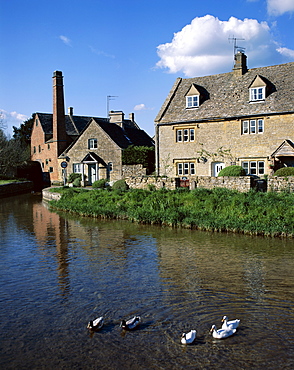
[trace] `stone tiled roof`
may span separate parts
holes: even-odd
[[[232,72],[222,74],[184,79],[178,78],[165,101],[155,120],[159,124],[219,119],[259,115],[274,114],[286,112],[294,112],[294,62],[285,64],[251,69],[241,76],[237,76]],[[249,102],[249,87],[258,74],[267,84],[268,90],[266,100],[262,102]],[[200,91],[203,99],[199,107],[191,109],[186,109],[186,95],[192,84]]]
[[[144,130],[136,129],[137,128],[126,127],[123,129],[118,125],[116,123],[112,123],[108,121],[101,121],[94,118],[96,122],[108,135],[118,146],[122,148],[126,148],[130,145],[143,146],[153,146],[154,144],[153,140],[150,138]]]
[[[69,115],[65,115],[66,131],[69,136],[78,136],[84,129],[93,117],[79,116],[72,116],[72,121]],[[47,135],[53,135],[52,129],[53,127],[53,115],[51,114],[41,113],[37,113],[44,132]],[[107,119],[101,118],[97,118],[104,121]]]

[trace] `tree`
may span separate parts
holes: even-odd
[[[33,126],[34,118],[34,113],[31,118],[25,121],[21,124],[19,128],[13,126],[13,132],[14,130],[13,137],[13,138],[20,141],[22,145],[24,144],[28,146],[30,146],[31,140],[31,135]]]

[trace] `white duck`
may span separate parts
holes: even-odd
[[[224,329],[219,329],[217,330],[215,325],[212,325],[210,332],[212,332],[213,337],[217,339],[223,339],[228,337],[232,335],[236,332],[236,329],[230,329],[230,328],[226,330]]]
[[[134,316],[134,317],[126,321],[124,320],[121,321],[120,326],[121,327],[126,330],[132,330],[136,328],[141,322],[141,317],[139,316]]]
[[[187,333],[183,333],[181,339],[181,343],[184,344],[192,344],[194,341],[196,337],[196,330],[191,330],[191,331]]]
[[[222,329],[226,330],[231,329],[235,329],[239,326],[240,320],[238,319],[228,321],[228,320],[227,316],[223,316],[222,323],[223,321],[222,328]]]
[[[94,320],[90,320],[87,326],[88,329],[93,330],[98,330],[102,328],[104,321],[103,316],[101,316]]]

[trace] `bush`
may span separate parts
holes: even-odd
[[[274,174],[274,176],[282,177],[285,176],[294,176],[294,167],[285,167],[278,169]]]
[[[76,187],[80,187],[81,185],[81,179],[80,178],[76,178],[73,182],[73,186]]]
[[[83,176],[79,173],[71,173],[68,177],[68,178],[67,182],[70,183],[74,183],[75,180],[78,179],[81,181],[82,177]]]
[[[125,180],[122,179],[117,181],[113,184],[112,189],[115,190],[121,190],[123,191],[128,190],[129,186],[128,185],[125,181]]]
[[[101,179],[96,181],[92,184],[93,189],[94,188],[106,188],[108,186],[107,179]]]
[[[229,166],[222,169],[218,175],[218,177],[223,176],[236,176],[234,177],[245,176],[246,174],[246,172],[243,167],[235,165],[231,165],[233,166]]]

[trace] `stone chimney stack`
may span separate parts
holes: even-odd
[[[235,76],[241,76],[245,74],[248,70],[247,65],[247,57],[242,51],[238,51],[235,55],[235,64],[233,70]]]
[[[69,116],[73,116],[73,107],[68,107],[68,114]]]
[[[55,71],[53,75],[53,142],[57,142],[57,154],[58,156],[64,151],[67,146],[67,138],[65,120],[64,96],[63,85],[63,77],[61,71]]]
[[[135,114],[133,113],[129,113],[129,120],[133,122],[135,121]]]

